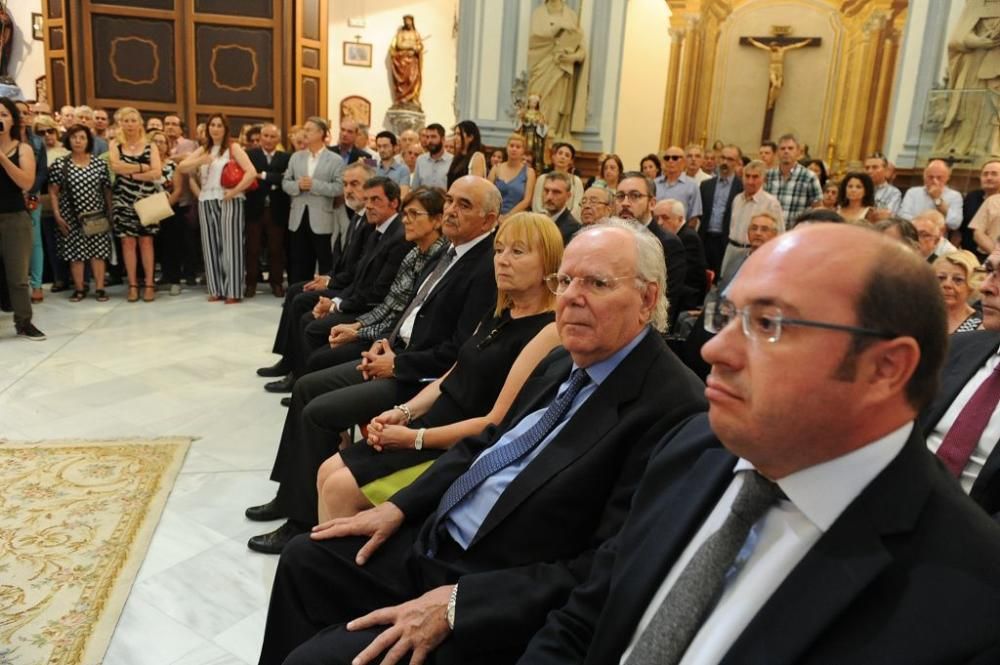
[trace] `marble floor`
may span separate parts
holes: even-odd
[[[256,663],[262,638],[267,602],[277,558],[248,551],[246,538],[270,528],[244,519],[244,507],[271,499],[275,486],[267,479],[285,412],[277,397],[264,392],[254,369],[275,360],[269,351],[281,304],[263,284],[259,296],[234,306],[206,302],[204,289],[195,287],[173,298],[161,291],[155,303],[126,303],[122,286],[109,289],[112,301],[69,303],[67,293],[46,294],[45,302],[36,306],[34,322],[49,338],[37,343],[15,338],[9,313],[0,316],[0,437],[9,439],[106,438],[188,435],[195,437],[121,617],[103,664],[108,665],[235,665]]]

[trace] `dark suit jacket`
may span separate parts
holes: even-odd
[[[352,147],[346,159],[344,159],[344,164],[347,165],[359,160],[364,161],[370,158],[368,154],[354,147]],[[328,149],[340,156],[342,155],[337,145],[332,146],[327,146]]]
[[[970,379],[1000,347],[1000,333],[988,330],[951,335],[949,354],[942,377],[941,386],[933,403],[920,414],[919,424],[924,436],[929,435]],[[970,492],[970,497],[992,515],[1000,517],[1000,444],[993,449]]]
[[[357,222],[361,223],[352,232],[341,255],[335,263],[330,275],[331,279],[327,289],[339,291],[347,287],[354,281],[356,269],[367,244],[369,238],[374,232],[374,226],[366,222],[362,214],[360,221],[357,215],[354,220],[350,222],[352,226]]]
[[[546,613],[562,603],[570,589],[586,576],[592,555],[601,542],[613,535],[623,522],[636,485],[654,442],[675,424],[704,409],[703,384],[681,364],[654,330],[650,330],[550,443],[503,492],[468,548],[454,564],[461,569],[455,630],[450,639],[457,641],[468,663],[484,662],[486,653],[510,652],[510,663],[542,624]],[[461,441],[442,456],[417,481],[391,498],[410,521],[425,522],[411,554],[420,561],[440,498],[456,478],[468,469],[478,454],[529,413],[548,405],[571,370],[572,359],[560,348],[561,357],[528,380],[502,424]]]
[[[672,325],[676,320],[681,309],[685,290],[685,282],[688,270],[685,246],[677,235],[660,227],[654,220],[646,226],[660,241],[664,252],[667,272],[667,297],[669,304],[669,320]]]
[[[708,266],[702,241],[697,232],[686,223],[676,234],[685,247],[686,270],[685,288],[679,309],[684,310],[695,309],[702,305],[708,289],[706,271]]]
[[[564,247],[569,243],[572,237],[582,226],[580,222],[572,214],[569,208],[565,208],[558,217],[553,220],[562,235]]]
[[[256,190],[246,192],[245,215],[248,222],[257,221],[263,211],[266,197],[270,197],[272,220],[287,225],[290,202],[289,198],[282,188],[282,180],[290,158],[290,153],[276,150],[269,165],[263,149],[258,147],[247,151],[248,156],[257,171],[264,174],[264,180],[259,182]]]
[[[459,348],[472,334],[487,310],[495,306],[496,290],[493,263],[493,235],[484,238],[457,259],[431,291],[417,313],[409,343],[404,350],[397,349],[394,375],[397,380],[407,383],[415,383],[427,378],[442,376],[456,360]],[[433,270],[436,261],[428,265],[417,281],[418,287]]]
[[[972,503],[928,451],[916,428],[901,452],[847,508],[768,599],[720,662],[725,665],[766,663],[770,665],[856,663],[952,664],[1000,662],[1000,528]],[[551,614],[544,629],[537,634],[520,664],[618,663],[652,597],[679,556],[732,480],[736,457],[720,447],[704,416],[699,416],[671,436],[653,453],[623,530],[597,553],[589,580],[574,591],[565,607]]]
[[[713,212],[715,189],[718,182],[718,175],[701,182],[700,187],[703,212],[701,218],[698,232],[704,241]],[[732,204],[736,196],[743,191],[741,178],[735,177],[729,192],[723,217],[723,224],[722,237],[728,239],[731,221]]]
[[[354,279],[336,295],[343,299],[338,310],[347,313],[364,313],[382,302],[389,290],[403,258],[414,245],[406,240],[401,218],[397,215],[381,236],[373,228],[366,236],[366,250],[360,257],[354,270]]]

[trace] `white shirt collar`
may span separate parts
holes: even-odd
[[[384,222],[375,227],[376,233],[383,234],[396,218],[399,214],[394,214]]]
[[[456,256],[456,260],[462,257],[467,252],[484,239],[488,237],[492,234],[492,230],[460,245],[454,245]]]
[[[777,481],[778,485],[796,507],[823,532],[827,531],[841,514],[885,467],[897,456],[907,441],[914,426],[912,421],[885,436],[840,457],[798,471]],[[748,460],[740,459],[734,468],[734,472],[755,468]]]

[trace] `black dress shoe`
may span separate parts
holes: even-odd
[[[284,393],[292,391],[295,379],[293,375],[290,373],[283,378],[277,381],[269,382],[264,385],[264,389],[269,392],[276,393]]]
[[[257,375],[263,377],[268,377],[277,378],[286,376],[289,370],[283,359],[271,366],[258,368],[256,371]]]
[[[268,503],[247,508],[245,512],[245,516],[252,521],[270,521],[287,518],[278,506],[277,497]]]
[[[292,398],[290,397],[283,397],[280,402],[282,406],[286,407],[290,407],[291,405]]]
[[[307,531],[308,530],[291,521],[287,521],[281,526],[272,532],[252,537],[248,540],[248,547],[252,550],[267,554],[280,554],[283,549],[293,537]]]

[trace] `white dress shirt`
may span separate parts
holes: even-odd
[[[769,510],[752,528],[748,543],[756,537],[756,544],[742,568],[728,583],[715,607],[706,618],[680,661],[680,665],[712,665],[719,663],[762,607],[811,548],[876,476],[893,460],[906,443],[914,425],[910,422],[886,436],[838,458],[798,471],[776,482],[788,497]],[[735,477],[713,510],[679,557],[647,607],[620,662],[624,665],[636,642],[651,620],[681,573],[702,543],[723,524],[744,480],[744,473],[754,469],[750,462],[740,459],[734,468]]]
[[[321,152],[326,148],[320,148],[317,152],[308,151],[307,168],[307,173],[308,177],[312,178],[318,165]]]
[[[935,454],[942,444],[945,436],[955,422],[959,414],[982,384],[1000,363],[1000,349],[998,349],[972,377],[963,388],[927,437],[928,448]],[[1000,404],[991,416],[974,450],[959,479],[964,491],[968,494],[1000,437]]]
[[[456,256],[446,268],[438,279],[438,284],[462,257],[466,253],[481,241],[490,236],[492,232],[487,232],[466,243],[454,246]],[[423,305],[414,308],[402,323],[399,330],[398,336],[404,343],[408,345],[418,313]],[[416,293],[418,293],[426,280],[431,278],[429,274],[428,276],[418,287]],[[442,258],[447,250],[441,253]]]

